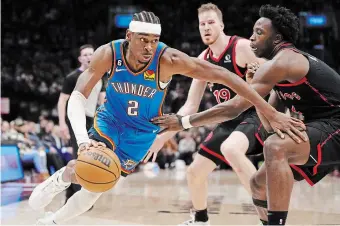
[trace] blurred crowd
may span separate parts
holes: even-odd
[[[54,124],[54,122],[43,117],[40,117],[38,124],[32,121],[25,121],[20,118],[18,118],[10,122],[3,120],[1,122],[1,141],[2,145],[11,144],[16,144],[19,149],[21,160],[25,169],[34,169],[34,172],[39,174],[50,175],[64,166],[73,158],[73,151],[68,142],[62,139],[60,133],[59,126]]]

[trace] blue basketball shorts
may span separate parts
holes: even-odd
[[[106,111],[104,107],[100,107],[97,111],[95,116],[93,125],[88,132],[91,139],[105,143],[107,147],[113,150],[120,160],[121,166],[121,175],[125,177],[129,174],[134,171],[135,167],[144,159],[149,149],[153,143],[156,137],[157,133],[148,132],[136,129],[126,124],[113,116]]]

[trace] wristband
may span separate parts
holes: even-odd
[[[181,118],[181,123],[184,129],[188,129],[193,127],[190,122],[190,115],[188,115]]]

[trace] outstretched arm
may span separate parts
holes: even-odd
[[[214,65],[206,61],[195,58],[190,57],[184,53],[174,49],[168,49],[164,54],[161,60],[161,65],[162,71],[166,70],[172,74],[181,74],[189,76],[196,79],[222,84],[227,86],[237,93],[239,95],[243,97],[257,107],[259,111],[263,113],[267,118],[271,119],[275,114],[276,110],[272,107],[251,87],[237,75],[222,67]],[[247,105],[251,105],[250,103]]]
[[[212,66],[208,63],[195,60],[185,59],[185,55],[181,61],[191,66],[182,65],[178,63],[182,68],[180,73],[184,74],[204,80],[208,80],[226,85],[233,89],[238,95],[231,100],[218,105],[206,111],[182,118],[181,122],[185,129],[191,126],[200,126],[212,123],[218,123],[233,119],[254,104],[257,109],[262,113],[269,122],[271,126],[280,137],[284,138],[282,131],[285,132],[298,142],[299,140],[295,134],[305,140],[307,138],[294,126],[299,126],[305,128],[304,124],[300,121],[283,114],[277,111],[265,101],[262,97],[268,95],[276,83],[284,79],[287,72],[285,63],[272,61],[264,63],[256,72],[254,78],[250,87],[236,75],[227,70],[220,67]],[[166,116],[162,116],[153,121],[169,130],[179,130],[177,118]],[[210,76],[205,76],[204,71],[209,71]]]

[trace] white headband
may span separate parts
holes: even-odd
[[[161,26],[160,24],[156,24],[144,22],[136,21],[131,21],[129,25],[129,29],[131,32],[142,33],[153,34],[160,35],[161,33]]]

